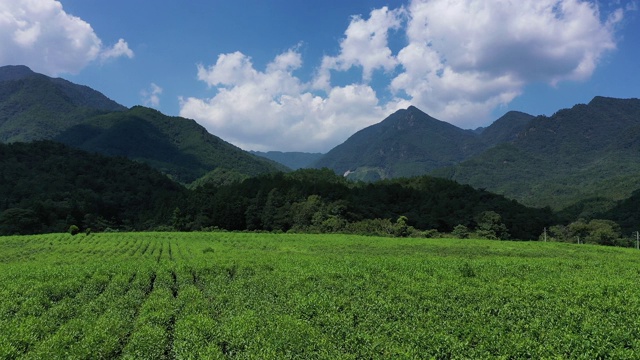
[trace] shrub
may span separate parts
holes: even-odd
[[[78,234],[80,231],[79,227],[75,225],[71,225],[68,231],[72,236]]]
[[[470,232],[469,234],[469,230],[465,225],[459,224],[457,225],[456,225],[451,233],[451,235],[455,237],[460,239],[464,239],[469,238]]]

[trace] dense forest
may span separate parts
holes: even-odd
[[[114,158],[73,149],[57,143],[42,141],[31,143],[17,143],[0,146],[0,234],[17,234],[66,231],[73,224],[84,231],[135,230],[169,230],[192,231],[217,229],[232,230],[321,232],[341,232],[401,236],[434,236],[440,232],[478,232],[488,238],[536,239],[544,227],[556,220],[549,209],[528,208],[512,200],[448,180],[427,177],[387,180],[374,183],[351,182],[327,169],[306,169],[288,173],[267,174],[245,179],[241,178],[223,183],[206,183],[194,189],[187,189],[151,167],[120,157]]]
[[[73,149],[61,144],[45,141],[29,143],[0,144],[0,234],[20,234],[58,232],[64,231],[71,225],[98,230],[118,229],[139,230],[149,229],[165,222],[170,216],[175,204],[187,195],[186,189],[172,181],[168,177],[145,164],[139,163],[120,157],[108,157]]]

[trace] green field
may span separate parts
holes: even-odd
[[[90,359],[101,358],[158,359],[247,359],[476,358],[640,358],[640,252],[633,249],[554,243],[435,239],[398,239],[334,235],[215,233],[120,233],[81,235],[57,234],[0,238],[0,359]]]

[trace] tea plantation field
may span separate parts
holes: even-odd
[[[629,249],[554,243],[435,239],[397,239],[335,235],[215,233],[120,233],[81,235],[58,234],[0,238],[0,359],[224,359],[499,358],[640,358],[640,251]]]

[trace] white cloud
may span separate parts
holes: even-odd
[[[554,85],[561,81],[586,79],[590,77],[603,54],[615,48],[614,27],[622,18],[622,10],[614,11],[605,22],[601,21],[597,5],[586,1],[562,0],[483,1],[479,0],[414,0],[407,9],[410,16],[406,31],[409,44],[396,56],[404,70],[391,82],[391,89],[399,93],[406,93],[414,104],[434,116],[464,127],[474,127],[483,124],[492,110],[499,105],[508,103],[521,93],[528,82],[545,82]]]
[[[105,48],[100,39],[89,24],[82,19],[66,13],[59,1],[49,0],[0,0],[0,64],[22,64],[30,66],[33,70],[54,76],[63,73],[76,73],[93,61],[97,59],[105,60],[111,58],[125,56],[130,58],[134,55],[125,41],[121,39],[112,48]]]
[[[293,150],[325,151],[343,141],[354,132],[382,118],[387,112],[378,105],[377,97],[371,86],[354,84],[342,87],[334,87],[325,95],[314,94],[309,85],[302,82],[291,73],[302,66],[301,56],[294,48],[279,55],[262,72],[255,69],[249,57],[239,52],[220,55],[215,65],[208,67],[198,66],[198,78],[217,89],[217,94],[210,99],[186,98],[181,99],[181,116],[196,120],[214,134],[245,149],[295,151]]]
[[[325,56],[322,61],[322,65],[318,71],[314,87],[325,90],[330,88],[330,70],[337,70],[343,71],[355,66],[361,66],[365,83],[371,80],[372,72],[378,69],[389,71],[394,69],[398,63],[388,45],[388,34],[390,30],[398,29],[401,25],[404,13],[403,8],[390,11],[387,7],[371,11],[370,17],[366,20],[357,15],[353,17],[340,44],[340,54],[336,56]]]
[[[278,56],[262,71],[255,68],[249,56],[239,52],[220,55],[212,66],[198,65],[198,77],[216,92],[209,99],[181,98],[181,115],[196,119],[213,133],[246,149],[271,150],[326,151],[343,141],[354,132],[379,121],[394,111],[412,104],[433,116],[467,129],[486,124],[493,109],[508,103],[521,94],[528,83],[541,82],[553,85],[563,81],[580,81],[590,77],[603,55],[616,48],[615,31],[623,16],[623,9],[615,9],[607,16],[601,15],[596,3],[578,0],[413,0],[407,7],[391,10],[385,7],[373,10],[367,18],[353,17],[341,40],[339,54],[324,56],[311,81],[305,84],[292,72],[302,70],[302,57],[295,48]],[[393,98],[383,103],[369,84],[375,72],[385,72]],[[363,71],[361,81],[345,86],[336,86],[332,81],[333,73],[355,69]],[[405,46],[395,54],[389,47],[388,38],[393,31],[405,36]]]
[[[123,39],[119,39],[117,43],[113,47],[105,49],[101,52],[100,57],[102,60],[106,60],[123,56],[130,58],[134,58],[134,54],[132,50],[128,47],[128,43]]]
[[[151,107],[158,108],[160,104],[160,95],[162,94],[163,90],[161,87],[154,83],[150,83],[149,89],[142,90],[141,93],[142,99],[144,104]]]

